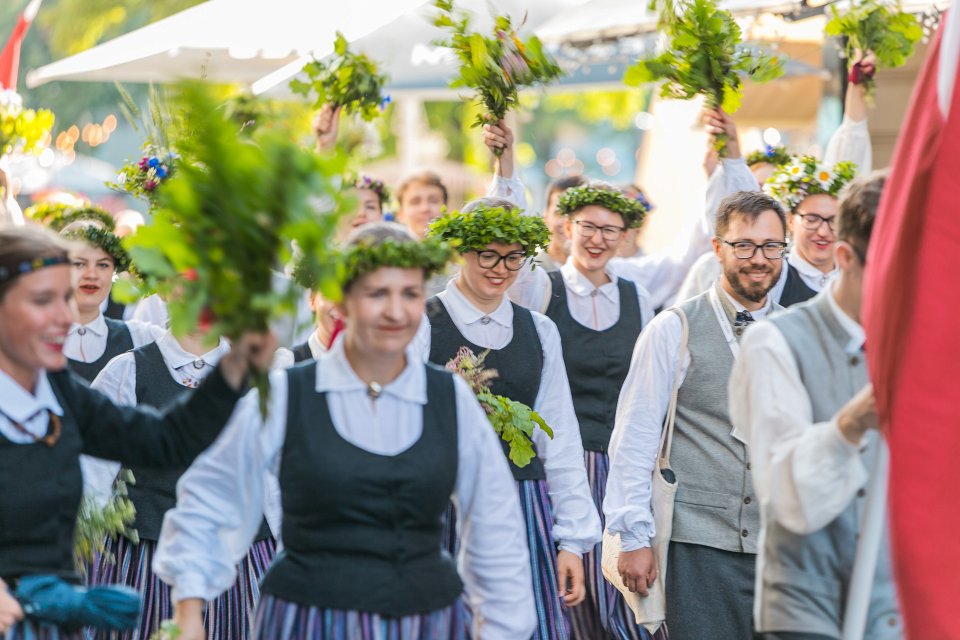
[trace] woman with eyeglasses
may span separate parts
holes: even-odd
[[[563,192],[557,207],[570,239],[570,258],[559,271],[548,273],[538,270],[524,274],[522,282],[511,291],[512,300],[522,305],[542,310],[557,325],[563,347],[563,357],[585,452],[585,462],[594,504],[601,513],[609,464],[608,451],[620,389],[627,374],[634,345],[643,327],[654,316],[649,294],[640,283],[617,276],[609,264],[626,240],[627,231],[641,226],[646,210],[642,203],[605,183],[592,182]],[[622,638],[649,638],[649,634],[634,622],[634,617],[620,594],[603,577],[600,564],[600,549],[599,544],[583,557],[588,597],[583,605],[572,609],[573,637],[580,640],[611,637]]]
[[[233,409],[251,364],[265,370],[273,353],[273,337],[253,336],[242,338],[187,403],[178,405],[165,415],[118,407],[68,371],[63,347],[73,320],[74,284],[71,277],[70,245],[46,229],[34,226],[0,228],[0,636],[8,640],[36,639],[47,640],[83,638],[80,631],[38,621],[43,612],[29,609],[27,621],[16,592],[26,578],[53,577],[69,584],[78,582],[74,565],[74,535],[83,486],[79,459],[82,453],[129,464],[162,469],[186,465],[216,438]],[[71,588],[58,581],[58,591]]]
[[[477,355],[487,351],[485,366],[500,374],[491,382],[491,391],[532,407],[554,431],[553,439],[537,428],[533,435],[537,457],[523,469],[511,464],[524,515],[538,616],[535,640],[565,640],[570,638],[569,609],[581,603],[585,596],[582,557],[601,540],[599,513],[590,496],[577,424],[556,326],[549,318],[512,303],[507,294],[521,270],[531,269],[530,258],[549,241],[549,232],[540,217],[523,215],[508,201],[486,197],[468,204],[461,212],[449,213],[432,224],[429,234],[457,243],[462,257],[461,271],[442,293],[428,300],[426,322],[422,323],[418,338],[431,362],[442,366],[455,357],[461,347],[467,346]]]
[[[266,473],[277,479],[282,514],[283,547],[262,582],[253,637],[260,640],[452,640],[463,637],[463,590],[476,612],[474,637],[492,640],[529,639],[534,620],[532,587],[517,497],[496,437],[472,391],[461,378],[426,363],[412,343],[424,316],[426,276],[444,267],[453,253],[444,243],[429,238],[420,242],[400,224],[379,223],[359,228],[347,241],[339,311],[345,320],[344,334],[319,358],[271,375],[271,396],[265,421],[255,391],[243,399],[220,440],[187,471],[178,485],[178,505],[165,519],[154,563],[155,572],[173,588],[181,640],[203,640],[203,604],[231,585],[236,577],[236,561],[245,555],[261,521]],[[459,564],[441,549],[442,522],[452,498],[465,521]]]

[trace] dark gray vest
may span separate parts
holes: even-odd
[[[313,359],[313,356],[308,341],[297,345],[291,348],[295,359],[295,363],[299,363]]]
[[[574,319],[569,311],[566,287],[560,271],[549,272],[553,292],[546,313],[556,324],[562,341],[564,361],[584,449],[590,451],[606,452],[609,446],[620,390],[628,373],[633,349],[642,326],[639,302],[635,285],[625,280],[617,279],[620,301],[620,316],[614,325],[601,331],[585,327]]]
[[[732,437],[728,406],[728,380],[735,360],[717,319],[708,291],[683,303],[680,307],[687,317],[689,325],[689,353],[691,361],[679,391],[671,463],[678,480],[678,490],[675,500],[672,540],[736,552],[757,553],[760,528],[760,516],[751,476],[750,463],[746,445]],[[736,312],[717,282],[714,286],[728,321],[733,328]],[[734,328],[738,341],[741,332]]]
[[[490,387],[492,393],[503,396],[533,408],[538,394],[544,361],[542,347],[531,312],[524,308],[512,303],[514,315],[513,336],[509,344],[501,350],[485,349],[467,340],[460,332],[440,298],[434,297],[427,300],[427,314],[431,324],[431,347],[429,361],[441,367],[454,358],[461,347],[466,346],[478,356],[485,351],[489,352],[485,360],[485,368],[498,370],[499,376],[492,380]],[[541,480],[546,478],[543,462],[536,456],[522,469],[507,459],[515,480]],[[509,445],[501,439],[501,444],[506,456],[509,452]]]
[[[111,359],[134,348],[130,332],[126,324],[122,321],[104,317],[108,332],[105,349],[101,357],[94,362],[86,363],[68,358],[68,368],[90,384]]]
[[[796,535],[771,518],[767,518],[763,553],[764,557],[760,606],[760,631],[804,631],[840,639],[846,598],[850,583],[866,494],[862,489],[843,513],[824,528],[809,535]],[[783,335],[797,364],[801,378],[810,398],[815,423],[828,422],[868,381],[867,368],[863,353],[846,353],[849,335],[837,321],[829,302],[830,288],[826,287],[817,297],[771,319]],[[904,633],[898,610],[887,539],[885,533],[876,572],[868,617],[866,637],[872,640],[892,640],[903,637]],[[869,466],[877,442],[875,433],[871,433],[860,454]]]
[[[262,581],[263,592],[306,606],[377,613],[390,618],[432,612],[454,604],[463,589],[454,560],[441,548],[442,522],[456,484],[458,443],[454,375],[426,364],[427,403],[423,408],[422,437],[405,451],[393,456],[373,454],[350,443],[338,434],[331,418],[326,393],[316,393],[316,364],[311,362],[288,369],[289,396],[286,432],[279,476],[283,513],[283,552],[278,556]]]
[[[176,483],[188,467],[162,470],[150,468],[131,467],[135,483],[127,486],[128,494],[136,510],[135,528],[141,540],[158,541],[165,512],[176,507]],[[160,350],[156,343],[150,343],[133,350],[136,367],[136,394],[138,406],[145,405],[162,411],[194,391],[176,382],[169,373]],[[257,536],[257,540],[266,539],[271,534],[264,520]]]
[[[810,299],[818,294],[805,283],[795,267],[784,261],[784,263],[788,271],[784,287],[779,302],[782,307],[788,307],[793,305]]]

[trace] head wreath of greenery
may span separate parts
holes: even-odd
[[[390,192],[383,181],[365,175],[361,175],[354,180],[353,187],[358,190],[363,189],[372,191],[378,196],[381,206],[385,205],[390,200]]]
[[[83,220],[91,220],[99,222],[106,229],[112,232],[115,228],[115,222],[110,213],[98,206],[91,203],[85,203],[74,205],[52,202],[41,202],[28,208],[24,212],[26,217],[51,229],[58,232],[75,222]]]
[[[628,197],[616,190],[609,188],[586,184],[579,187],[570,188],[563,192],[557,205],[557,212],[562,215],[569,216],[587,206],[594,205],[602,207],[621,215],[627,228],[639,227],[642,223],[647,210],[645,206],[637,200]]]
[[[383,267],[410,268],[419,268],[424,270],[426,278],[442,270],[450,261],[454,254],[452,246],[448,243],[436,238],[427,238],[422,241],[400,241],[390,238],[375,243],[361,241],[336,253],[333,257],[341,286],[345,286],[359,277]],[[310,267],[307,260],[299,259],[294,266],[293,277],[298,284],[307,289],[315,290],[318,279],[314,269]]]
[[[63,232],[64,237],[73,240],[81,241],[99,248],[113,259],[116,272],[120,273],[128,270],[131,265],[129,255],[122,246],[120,238],[110,231],[96,224],[84,224]]]
[[[812,195],[823,194],[837,197],[842,188],[856,176],[856,165],[850,162],[840,162],[832,167],[818,162],[815,157],[807,155],[796,158],[778,168],[763,186],[764,192],[780,201],[788,210],[794,210],[804,198]]]
[[[533,257],[538,249],[547,245],[550,239],[550,232],[543,220],[536,216],[525,216],[516,208],[481,206],[469,212],[449,212],[430,224],[428,234],[455,244],[460,253],[485,250],[491,243],[510,244],[520,244],[526,257]]]
[[[792,159],[791,154],[787,151],[786,147],[781,145],[773,146],[768,145],[764,149],[755,151],[749,154],[746,158],[746,164],[750,167],[760,163],[768,163],[777,166],[788,164]]]

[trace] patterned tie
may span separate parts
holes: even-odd
[[[747,311],[738,311],[735,318],[734,327],[745,327],[754,321],[753,316]]]

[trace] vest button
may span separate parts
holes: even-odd
[[[851,366],[857,366],[860,362],[860,358],[855,355],[850,357],[849,362]]]
[[[887,621],[888,626],[893,627],[899,626],[898,625],[898,619],[895,617],[889,617]]]
[[[753,499],[749,496],[748,496],[743,499],[744,504],[748,505],[751,504],[752,500]]]
[[[866,494],[866,493],[865,489],[862,488],[857,491],[857,497],[863,498]]]
[[[752,465],[749,461],[746,465],[746,468],[748,471],[752,469]]]
[[[746,538],[749,536],[749,532],[745,529],[744,528],[741,532],[741,536],[744,538]]]

